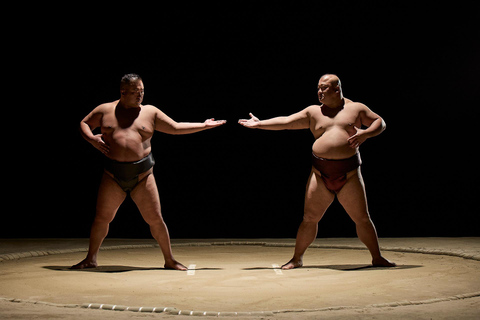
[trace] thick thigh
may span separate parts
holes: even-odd
[[[312,169],[306,190],[305,198],[304,219],[309,221],[316,222],[320,221],[326,211],[335,198],[335,195],[327,189],[324,183],[319,174],[315,173]]]
[[[370,219],[369,215],[364,182],[361,174],[360,167],[356,171],[352,172],[347,175],[347,181],[341,190],[337,193],[337,197],[339,201],[351,218],[355,223],[362,222],[366,221]]]
[[[134,202],[135,202],[145,221],[149,224],[162,221],[160,200],[158,191],[157,187],[153,173],[151,173],[138,183],[138,185],[131,192],[131,196]]]
[[[113,178],[108,175],[109,174],[104,173],[101,180],[98,193],[96,209],[96,219],[100,219],[108,221],[112,221],[120,205],[122,204],[126,197],[126,194],[120,187]]]

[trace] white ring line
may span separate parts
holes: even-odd
[[[279,275],[283,275],[283,273],[278,264],[272,264],[273,269],[276,274]]]
[[[380,304],[373,304],[360,307],[358,306],[351,306],[334,308],[330,307],[326,308],[314,309],[261,311],[274,314],[288,312],[302,312],[325,311],[345,309],[378,308],[397,306],[432,304],[439,302],[480,297],[480,291],[471,293],[461,294],[448,297],[414,301],[404,301]],[[480,261],[480,255],[461,253],[454,250],[432,249],[405,247],[390,247],[381,247],[382,250],[387,251],[419,254],[442,255],[471,260]],[[81,248],[79,249],[73,249],[59,250],[44,252],[37,252],[37,255],[32,255],[33,251],[20,253],[22,256],[11,258],[12,254],[0,255],[0,262],[25,258],[28,257],[36,257],[77,252],[86,252],[89,248]],[[204,246],[228,245],[245,245],[274,247],[294,247],[294,244],[257,242],[240,242],[232,241],[230,242],[217,242],[205,243]],[[321,249],[338,249],[361,250],[366,250],[366,248],[358,246],[340,245],[317,245],[313,244],[310,248]],[[136,245],[114,246],[102,248],[100,250],[130,249],[159,247],[157,243],[156,245]],[[172,247],[200,246],[196,243],[172,244]],[[30,300],[14,299],[9,299],[0,297],[0,300],[30,302]],[[90,303],[85,306],[79,305],[72,305],[75,307],[81,307],[90,309],[93,303]],[[70,305],[56,304],[54,306],[68,306]],[[162,312],[166,312],[169,307],[165,307]],[[123,311],[129,311],[130,306]]]
[[[447,297],[424,300],[410,301],[405,300],[396,302],[377,304],[373,304],[362,306],[346,306],[330,307],[310,309],[288,309],[268,311],[260,311],[250,312],[257,314],[270,315],[290,313],[320,312],[349,309],[352,310],[385,308],[388,307],[396,307],[416,305],[434,304],[440,302],[451,301],[471,298],[480,297],[480,291],[471,293],[463,294]],[[177,315],[193,315],[192,310],[188,310],[190,313],[185,313],[187,310],[176,310],[174,309]],[[218,314],[215,316],[221,316],[221,314],[226,312],[212,312]],[[128,307],[123,311],[128,311],[133,307]],[[166,307],[162,310],[166,311],[170,307]],[[91,303],[86,307],[88,308],[94,303]],[[232,312],[233,314],[238,315],[238,312]],[[206,310],[202,315],[207,315]],[[143,306],[139,309],[145,308]]]
[[[311,309],[288,309],[268,311],[245,312],[251,315],[256,314],[273,316],[274,314],[287,313],[319,312],[337,310],[349,309],[353,310],[368,309],[372,308],[373,309],[391,307],[400,307],[414,305],[423,305],[434,304],[440,302],[461,300],[480,297],[480,291],[477,292],[469,293],[446,297],[412,301],[405,300],[394,302],[378,304],[373,304],[362,306],[346,306],[330,307]],[[0,297],[0,301],[18,302],[31,303],[35,304],[40,303],[40,301],[35,301]],[[82,305],[72,305],[71,307],[77,308],[78,307],[90,309],[95,303],[86,303]],[[54,304],[46,302],[42,302],[44,304],[59,307],[65,307],[70,305]],[[174,307],[164,307],[162,311],[166,312],[170,308],[177,311]],[[122,311],[136,311],[134,310],[128,310],[133,307],[127,307]],[[213,312],[220,316],[221,312]],[[204,313],[202,314],[207,316],[207,312],[200,311]]]
[[[195,270],[196,264],[191,264],[188,266],[187,275],[187,276],[191,276],[195,275]]]

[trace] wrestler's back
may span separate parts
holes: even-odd
[[[361,126],[360,114],[355,102],[345,98],[345,105],[339,112],[329,112],[333,110],[322,110],[327,106],[311,106],[309,112],[311,116],[310,125],[310,129],[316,140],[312,147],[312,151],[319,157],[330,159],[345,159],[354,155],[358,150],[351,148],[347,140],[351,136],[356,132],[353,126],[360,128]]]
[[[140,106],[140,110],[128,110],[124,112],[116,112],[117,101],[107,104],[101,123],[101,130],[105,143],[110,146],[110,152],[106,155],[111,159],[123,162],[130,162],[139,160],[147,156],[151,151],[151,137],[153,137],[155,116],[151,105]]]

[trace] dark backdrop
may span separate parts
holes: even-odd
[[[6,171],[14,175],[11,193],[6,194],[3,212],[5,222],[0,237],[87,237],[95,212],[96,194],[102,170],[102,155],[82,139],[78,131],[79,121],[98,104],[119,99],[119,79],[126,73],[137,72],[144,78],[146,103],[155,105],[177,121],[203,121],[210,117],[229,120],[225,126],[193,135],[171,136],[157,132],[152,140],[153,152],[157,164],[154,169],[162,203],[163,214],[173,238],[243,237],[295,237],[303,212],[303,197],[310,170],[310,153],[313,137],[309,131],[262,131],[243,128],[236,122],[252,112],[261,119],[290,114],[317,103],[316,88],[319,77],[325,73],[337,73],[342,80],[345,97],[364,103],[386,120],[388,130],[361,146],[362,164],[371,215],[380,237],[429,236],[479,236],[477,146],[479,47],[479,23],[473,5],[423,7],[385,3],[380,6],[359,2],[352,4],[314,2],[309,6],[227,1],[214,4],[165,6],[148,8],[132,4],[131,8],[101,12],[93,8],[67,8],[60,14],[31,22],[28,34],[13,41],[14,55],[9,63],[15,70],[19,92],[13,112],[19,121],[9,123],[8,143],[14,154],[3,156],[22,159]],[[151,237],[148,229],[131,199],[126,199],[110,229],[110,237]],[[355,237],[355,227],[339,204],[335,201],[320,224],[319,237]],[[26,123],[25,134],[15,135],[22,123]]]

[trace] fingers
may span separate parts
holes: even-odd
[[[209,118],[211,119],[208,119],[204,122],[207,127],[211,128],[219,126],[224,124],[228,121],[224,120],[217,120],[216,122],[214,118]]]
[[[259,121],[259,119],[251,113],[249,113],[249,114],[251,118],[251,120],[255,121]]]
[[[259,119],[252,114],[254,113],[249,113],[250,119],[239,119],[238,122],[239,124],[244,126],[247,127],[253,127],[258,126]]]
[[[362,143],[358,140],[356,135],[353,136],[347,139],[348,143],[349,143],[350,147],[354,149],[359,147],[361,144]]]
[[[222,123],[222,124],[227,122],[227,120],[215,120],[215,118],[209,118],[211,119],[207,119],[206,122],[211,121],[211,122]]]
[[[252,125],[251,120],[241,119],[237,122],[241,125],[247,127],[251,127],[253,124]]]
[[[354,128],[356,133],[349,137],[347,140],[351,148],[355,149],[359,147],[364,141],[364,139],[362,136],[362,132],[364,131],[354,125],[353,128]]]
[[[221,125],[225,124],[227,121],[228,120],[218,120],[217,119],[216,124],[220,126]]]
[[[98,148],[102,153],[106,154],[108,153],[110,148],[109,148],[108,144],[107,146],[104,142],[99,142],[98,144]]]
[[[241,121],[244,122],[250,120],[258,120],[257,116],[256,118],[252,113],[249,113],[249,117],[250,115],[251,119],[240,119],[239,122]]]
[[[110,147],[101,139],[100,138],[97,142],[97,146],[96,146],[98,150],[102,152],[104,154],[108,153],[110,151]]]
[[[108,144],[107,145],[103,139],[103,134],[98,134],[94,136],[94,138],[90,141],[89,141],[95,148],[104,154],[107,154],[110,150],[110,148]]]

